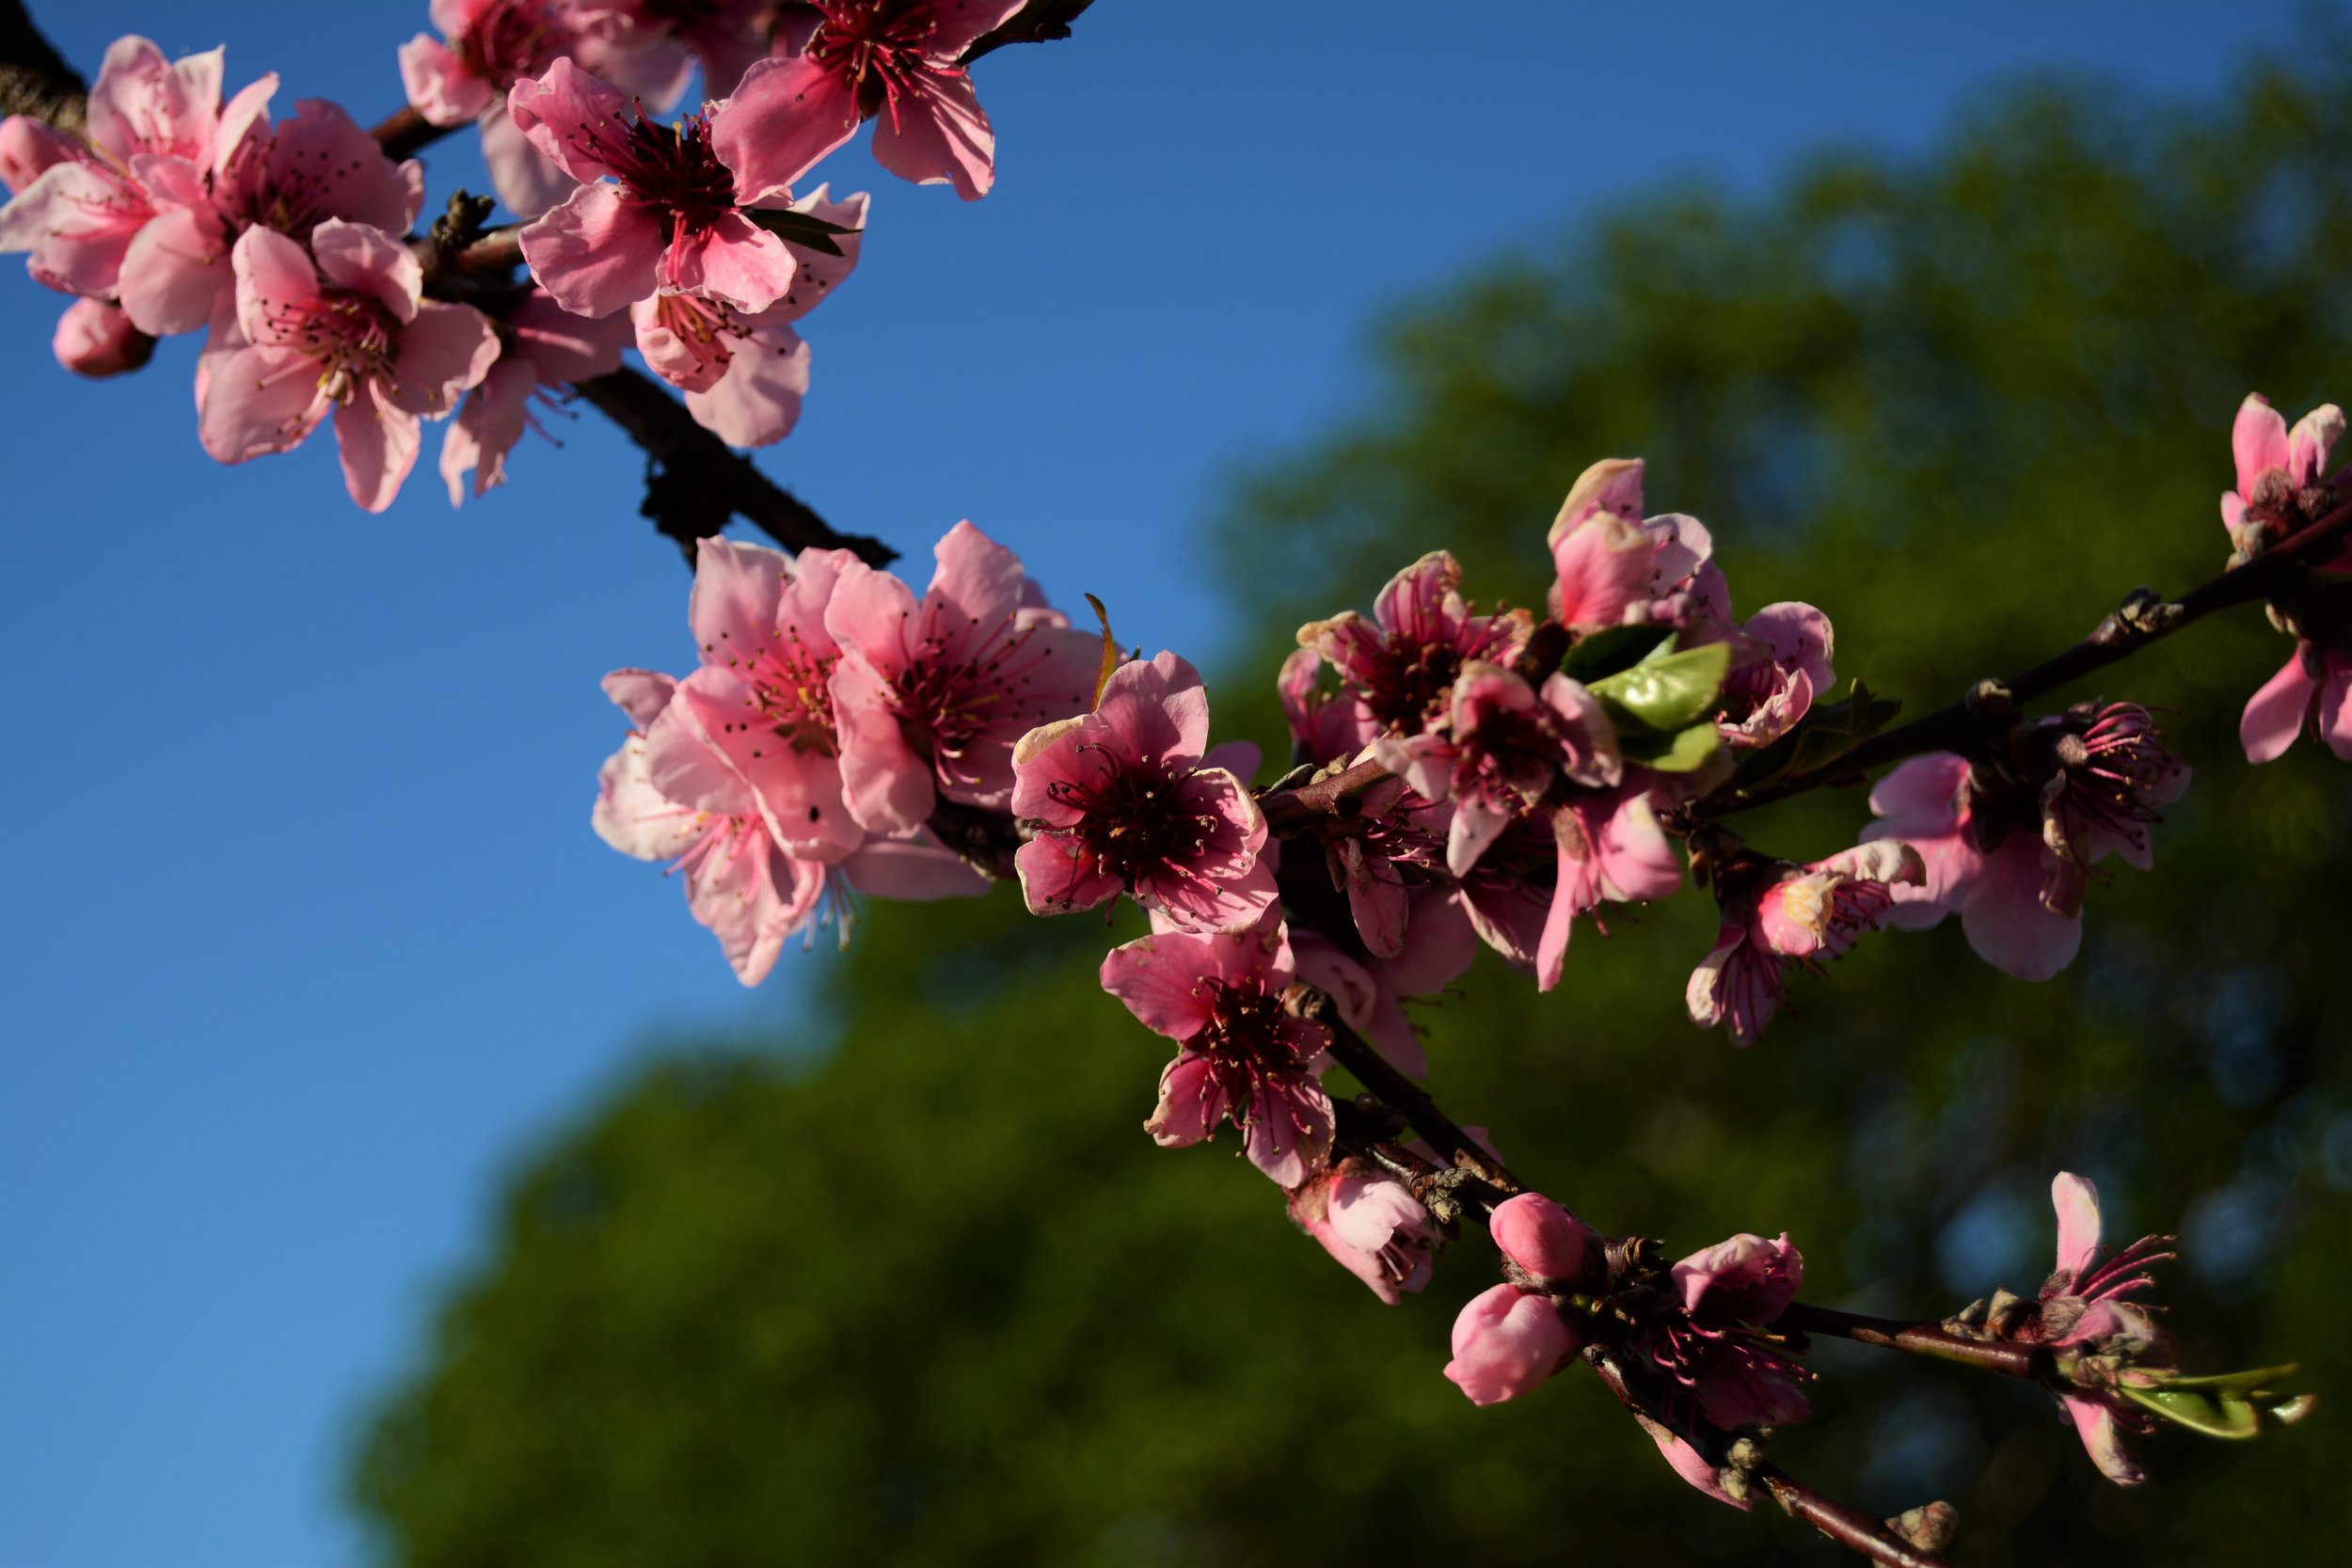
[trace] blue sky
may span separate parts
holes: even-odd
[[[0,790],[0,1564],[333,1564],[361,1549],[337,1501],[341,1465],[368,1397],[418,1354],[437,1292],[482,1252],[500,1178],[660,1034],[788,1022],[825,955],[789,954],[762,991],[741,991],[671,881],[602,847],[587,829],[596,768],[622,733],[595,683],[614,665],[691,666],[679,560],[635,513],[639,459],[596,415],[516,456],[510,488],[453,514],[429,467],[381,518],[349,506],[325,436],[293,455],[225,469],[197,448],[184,341],[135,378],[88,384],[56,371],[46,347],[59,301],[9,271],[0,281],[0,371],[12,473],[0,540],[0,681],[16,725]],[[1372,313],[1505,247],[1559,245],[1596,205],[1677,177],[1762,193],[1797,155],[1836,143],[1923,150],[1973,88],[2026,69],[2176,95],[2220,91],[2249,46],[2287,42],[2308,10],[2284,1],[1946,7],[1485,4],[1472,24],[1391,3],[1102,0],[1071,43],[1000,53],[978,74],[1001,142],[997,193],[976,206],[878,174],[859,146],[823,172],[877,197],[861,272],[806,324],[816,379],[802,429],[762,463],[839,525],[892,540],[927,574],[929,542],[963,515],[1019,550],[1059,600],[1103,595],[1124,638],[1212,659],[1226,627],[1201,529],[1233,467],[1307,435],[1360,399]],[[226,42],[231,87],[266,70],[371,121],[399,102],[394,46],[426,22],[417,5],[34,0],[37,18],[86,71],[118,32],[147,32],[173,55]],[[429,153],[433,196],[482,182],[469,136]]]

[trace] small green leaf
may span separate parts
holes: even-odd
[[[837,257],[845,255],[834,236],[862,232],[857,230],[820,219],[810,214],[789,210],[743,209],[744,215],[761,228],[792,245]]]
[[[1728,643],[1714,643],[1678,653],[1653,652],[1632,667],[1590,684],[1588,689],[1652,731],[1669,734],[1683,731],[1700,718],[1711,718],[1721,684],[1728,669],[1730,651]]]
[[[2126,1386],[2119,1390],[2122,1395],[2150,1413],[2170,1422],[2209,1436],[2236,1440],[2255,1437],[2261,1427],[2260,1413],[2244,1400],[2226,1395],[2215,1400],[2200,1392],[2171,1388],[2141,1389]]]
[[[1710,762],[1721,748],[1721,736],[1711,718],[1667,736],[1645,730],[1620,736],[1625,759],[1656,770],[1667,772],[1692,772]]]
[[[2246,1396],[2255,1396],[2286,1382],[2299,1370],[2299,1364],[2286,1364],[2280,1366],[2191,1377],[2164,1376],[2159,1386],[2173,1389],[2207,1389]]]
[[[1630,668],[1653,652],[1672,635],[1671,626],[1653,625],[1630,625],[1602,628],[1582,638],[1570,646],[1560,664],[1561,673],[1587,686]]]

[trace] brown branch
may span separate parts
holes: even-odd
[[[972,43],[956,63],[965,69],[983,56],[1009,44],[1054,41],[1071,37],[1073,22],[1089,8],[1092,0],[1030,0],[1019,11]]]
[[[1774,1330],[1827,1335],[1954,1362],[2020,1379],[2040,1381],[2051,1370],[2047,1347],[1968,1338],[1949,1333],[1939,1323],[1870,1317],[1793,1301],[1771,1325]]]
[[[379,122],[371,133],[388,157],[402,161],[471,122],[445,126],[434,124],[412,105],[405,105]]]
[[[1866,741],[1819,768],[1772,781],[1751,790],[1733,789],[1697,803],[1691,814],[1696,821],[1760,806],[1826,784],[1855,782],[1873,768],[1932,751],[1964,751],[1992,720],[2123,658],[2221,610],[2272,596],[2290,586],[2318,558],[2330,551],[2352,528],[2352,503],[2347,503],[2248,562],[2223,571],[2179,599],[2167,602],[2142,589],[2135,592],[2075,644],[2005,682],[1983,682],[1959,702]]]
[[[1270,831],[1279,832],[1298,826],[1318,816],[1352,816],[1358,808],[1356,800],[1364,790],[1391,776],[1389,769],[1375,759],[1366,758],[1335,774],[1328,775],[1295,788],[1273,790],[1258,800]]]
[[[1896,1537],[1883,1522],[1862,1512],[1836,1503],[1802,1484],[1777,1466],[1767,1464],[1755,1473],[1785,1513],[1807,1525],[1836,1544],[1892,1568],[1944,1568],[1945,1558],[1915,1547]]]
[[[1327,1000],[1318,1015],[1332,1034],[1331,1053],[1366,1089],[1397,1114],[1455,1168],[1465,1170],[1509,1196],[1526,1190],[1506,1166],[1474,1140],[1438,1106],[1429,1093],[1387,1061],[1378,1051],[1345,1024]]]
[[[0,0],[0,117],[21,113],[60,131],[80,134],[86,121],[87,84],[64,59],[33,23],[21,0]]]
[[[847,548],[877,567],[897,558],[897,552],[875,538],[836,531],[815,512],[693,420],[691,413],[656,380],[629,368],[576,384],[582,398],[616,422],[648,455],[647,495],[640,512],[678,545],[691,565],[696,539],[717,533],[731,515],[742,516],[788,549]]]

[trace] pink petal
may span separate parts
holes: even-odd
[[[2345,419],[2341,409],[2331,404],[2315,408],[2296,422],[2290,434],[2288,470],[2290,478],[2298,488],[2317,483],[2323,474],[2330,449],[2344,434]]]
[[[916,183],[951,183],[965,201],[985,197],[993,182],[993,134],[968,75],[927,72],[915,77],[908,90],[896,98],[876,121],[872,148],[874,160],[892,172]]]
[[[2088,1397],[2065,1396],[2062,1402],[2090,1458],[2105,1476],[2121,1485],[2136,1485],[2145,1481],[2145,1475],[2131,1460],[2122,1446],[2119,1425],[2113,1413],[2101,1402]]]
[[[961,56],[972,43],[1005,22],[1021,9],[1025,0],[930,0],[930,8],[935,20],[934,29],[923,41],[924,50],[934,59],[951,61]]]
[[[922,609],[923,634],[938,639],[946,661],[961,662],[977,654],[976,639],[993,639],[1020,605],[1026,579],[1019,557],[965,520],[958,522],[933,547],[937,567]]]
[[[720,816],[756,818],[758,805],[750,785],[715,747],[683,705],[672,701],[646,724],[645,768],[650,784],[663,796],[680,805]]]
[[[1988,962],[2020,979],[2039,981],[2051,978],[2069,965],[2081,946],[2081,915],[2061,916],[2046,909],[2042,899],[2044,848],[2037,836],[2022,832],[2012,833],[1996,852],[1983,860],[1981,875],[1968,892],[1962,909],[1963,926],[1972,948]]]
[[[825,630],[841,647],[856,650],[884,684],[903,672],[909,660],[906,641],[917,606],[912,591],[898,577],[857,562],[845,567],[824,611]]]
[[[267,228],[255,227],[240,235],[233,253],[239,326],[249,341],[265,346],[300,339],[306,330],[304,317],[320,293],[319,278],[310,256],[296,241]]]
[[[117,305],[94,299],[75,299],[61,315],[52,341],[53,353],[63,369],[88,377],[104,377],[135,371],[149,362],[156,340],[139,331]]]
[[[1289,1084],[1262,1079],[1243,1130],[1244,1154],[1268,1178],[1286,1189],[1296,1187],[1324,1165],[1333,1132],[1329,1097],[1311,1080]]]
[[[467,70],[460,57],[445,44],[421,32],[398,49],[398,60],[406,100],[428,122],[439,126],[456,126],[478,118],[500,100],[490,81]]]
[[[896,715],[873,703],[842,702],[844,690],[852,689],[862,674],[856,654],[847,654],[836,666],[832,678],[845,800],[854,820],[869,832],[890,837],[910,833],[924,826],[935,808],[938,797],[930,762],[917,755],[907,742]]]
[[[206,452],[220,463],[238,464],[265,453],[288,451],[307,436],[333,405],[320,391],[315,367],[295,351],[247,347],[230,353],[212,370],[199,413],[199,439]]]
[[[691,416],[730,446],[747,448],[770,445],[786,437],[795,428],[809,383],[811,349],[786,325],[762,326],[738,344],[724,373],[707,390],[687,390],[685,401]]]
[[[2093,1260],[2101,1239],[2101,1220],[2097,1190],[2089,1179],[2062,1171],[2052,1182],[2051,1195],[2058,1220],[2057,1270],[2079,1275]]]
[[[719,213],[702,226],[679,237],[671,247],[665,283],[681,291],[702,294],[747,313],[765,311],[791,288],[800,265],[795,255],[778,237],[757,227],[739,212]]]
[[[1115,670],[1104,687],[1096,712],[1136,761],[1164,762],[1184,768],[1199,763],[1206,748],[1210,718],[1204,686],[1193,665],[1165,650],[1151,660],[1131,660]]]
[[[480,120],[482,156],[499,200],[523,219],[536,218],[563,202],[580,182],[555,161],[541,151],[508,114],[504,99],[498,100]]]
[[[1206,1057],[1183,1051],[1163,1071],[1158,1104],[1144,1128],[1161,1147],[1188,1147],[1206,1139],[1230,1108]]]
[[[2315,721],[2322,738],[2339,759],[2352,761],[2352,658],[2331,653],[2326,659],[2326,677],[2315,712]]]
[[[945,847],[926,840],[870,839],[840,864],[853,890],[867,895],[901,901],[923,901],[988,895],[996,882]]]
[[[310,236],[310,250],[317,264],[317,274],[333,284],[377,300],[401,323],[413,319],[421,297],[422,279],[421,265],[409,248],[392,236],[371,227],[333,217],[316,226]]]
[[[641,731],[647,729],[672,699],[677,683],[675,678],[661,673],[636,669],[621,669],[610,673],[600,685],[606,695],[628,715],[635,728]]]
[[[530,365],[519,358],[494,363],[478,388],[464,399],[455,417],[447,422],[438,470],[450,490],[453,506],[462,504],[467,489],[466,475],[472,472],[471,493],[477,498],[505,482],[504,460],[529,426],[531,395],[538,380]]]
[[[627,94],[580,69],[568,55],[562,55],[538,78],[516,81],[507,94],[507,114],[536,149],[575,179],[587,183],[618,172],[602,153],[626,140],[633,118]],[[611,310],[596,310],[586,314],[608,315]]]
[[[787,188],[824,156],[849,140],[860,122],[853,87],[846,76],[804,55],[793,58],[762,60],[747,70],[727,101],[710,120],[712,152],[734,173],[737,200],[744,204]]]
[[[791,574],[791,558],[778,549],[712,536],[698,541],[696,569],[689,605],[690,626],[705,664],[727,668],[755,656],[774,640],[784,589]]]
[[[1465,1305],[1453,1328],[1453,1358],[1443,1371],[1475,1404],[1486,1405],[1519,1396],[1549,1379],[1579,1346],[1579,1338],[1549,1299],[1505,1284],[1491,1288]]]
[[[1735,1497],[1723,1487],[1719,1472],[1701,1456],[1689,1443],[1651,1418],[1637,1415],[1636,1419],[1651,1437],[1669,1465],[1689,1483],[1710,1497],[1744,1512],[1752,1510],[1752,1499]]]
[[[644,208],[626,201],[614,184],[599,182],[582,184],[562,204],[526,226],[519,238],[523,255],[539,285],[565,309],[582,316],[600,317],[617,312],[656,291],[666,239],[660,222]]]
[[[515,307],[507,321],[515,341],[512,356],[532,366],[541,384],[553,385],[576,382],[618,370],[624,346],[631,337],[629,320],[618,315],[594,321],[563,309],[551,297],[535,289]]]
[[[869,197],[861,191],[839,201],[831,200],[829,185],[820,185],[807,197],[790,203],[791,210],[810,214],[850,230],[832,236],[840,252],[839,256],[787,244],[797,267],[787,290],[767,314],[766,320],[797,321],[827,298],[854,268],[858,261],[869,206]]]
[[[16,113],[0,119],[0,183],[12,195],[23,193],[46,169],[61,162],[81,161],[88,156],[80,139],[54,129],[29,116]]]
[[[1093,910],[1124,891],[1121,879],[1105,871],[1081,840],[1072,836],[1048,834],[1023,844],[1015,855],[1015,865],[1026,906],[1032,914],[1050,915]]]
[[[2284,665],[2249,700],[2241,718],[2240,738],[2249,764],[2272,762],[2288,751],[2311,714],[2318,683],[2306,668],[2304,647],[2300,641]]]
[[[1522,1193],[1496,1207],[1489,1218],[1489,1232],[1500,1251],[1538,1278],[1575,1281],[1583,1274],[1593,1239],[1592,1230],[1562,1206],[1538,1194]]]
[[[1163,933],[1141,938],[1112,950],[1100,968],[1102,989],[1120,999],[1146,1027],[1173,1039],[1186,1039],[1211,1020],[1212,989],[1202,982],[1215,975],[1216,939],[1182,933]]]
[[[2234,421],[2232,439],[2237,476],[2237,490],[2242,498],[2250,498],[2262,474],[2271,468],[2286,469],[2290,464],[2290,451],[2287,428],[2282,417],[2258,393],[2249,393],[2242,404]]]
[[[221,236],[218,219],[208,212],[182,209],[162,213],[137,231],[123,258],[118,281],[119,296],[127,315],[143,330],[158,337],[200,329],[211,321],[215,301],[232,287],[229,243]]]
[[[376,514],[388,508],[415,464],[421,446],[421,423],[417,416],[383,402],[374,382],[363,382],[353,399],[336,409],[334,420],[339,453],[349,495],[362,510]]]
[[[501,352],[499,336],[487,318],[470,306],[428,301],[420,307],[417,316],[401,332],[391,404],[411,414],[439,415],[450,409],[462,392],[483,381]]]
[[[1605,626],[1622,624],[1629,607],[1647,598],[1657,554],[1656,543],[1637,525],[1611,513],[1600,513],[1564,535],[1553,545],[1558,618],[1570,626]]]
[[[669,800],[651,786],[644,765],[644,736],[633,734],[604,765],[599,774],[599,796],[591,819],[595,831],[610,847],[637,860],[672,861],[691,848],[706,829],[698,813]]]
[[[1391,986],[1402,996],[1433,994],[1460,975],[1475,958],[1480,938],[1469,915],[1467,898],[1457,890],[1432,887],[1414,891],[1409,896],[1403,947],[1386,963]]]

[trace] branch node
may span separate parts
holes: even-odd
[[[2010,689],[1999,679],[1986,678],[1974,683],[1963,699],[1963,705],[1970,716],[1982,720],[1994,720],[2007,717],[2013,708],[2014,699]]]

